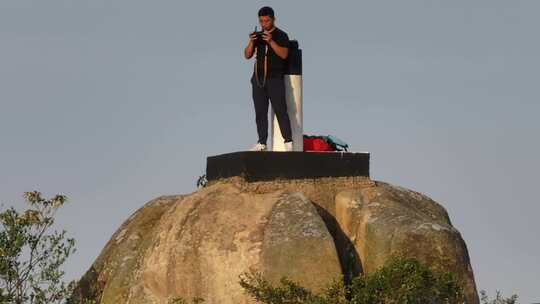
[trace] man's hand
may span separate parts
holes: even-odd
[[[263,40],[272,48],[276,55],[282,59],[286,59],[288,56],[288,48],[279,46],[273,39],[272,41],[272,35],[269,31],[264,31],[263,34]]]
[[[256,38],[257,40],[256,35],[254,32],[250,32],[248,36],[249,37],[249,41],[247,46],[245,47],[244,52],[244,56],[246,59],[250,59],[253,55],[254,53],[254,49]]]
[[[256,34],[254,32],[250,32],[248,36],[249,36],[250,43],[251,42],[253,42],[254,43],[256,39]]]
[[[268,31],[264,31],[262,37],[262,38],[266,43],[270,44],[272,40],[272,34]]]

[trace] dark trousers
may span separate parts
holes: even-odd
[[[268,114],[269,98],[274,112],[275,112],[284,142],[292,141],[292,135],[289,117],[287,111],[287,107],[285,95],[285,86],[283,77],[268,78],[265,84],[261,89],[258,85],[253,75],[251,79],[252,89],[252,93],[256,117],[257,132],[259,138],[258,143],[266,144],[268,135]],[[262,81],[258,82],[262,85]]]

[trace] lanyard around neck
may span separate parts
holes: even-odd
[[[257,46],[255,50],[256,52],[254,70],[255,68],[255,74],[257,85],[257,86],[261,88],[265,86],[265,84],[267,77],[267,61],[268,55],[267,57],[268,51],[268,44],[265,44],[264,63],[264,68],[263,66],[264,71],[263,78],[263,84],[261,85],[259,80],[257,64],[258,62],[257,56],[258,48]]]

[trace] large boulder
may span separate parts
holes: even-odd
[[[393,254],[400,254],[417,258],[438,269],[455,272],[461,280],[469,303],[479,303],[466,246],[457,230],[453,228],[443,207],[422,194],[396,186],[362,177],[247,182],[236,177],[211,182],[208,186],[188,195],[161,196],[149,202],[127,219],[115,233],[92,266],[81,279],[75,295],[93,299],[101,303],[167,303],[175,297],[191,298],[200,297],[210,304],[254,303],[238,285],[240,273],[257,270],[274,283],[284,275],[316,292],[332,280],[343,275],[347,278],[366,272],[370,272],[380,266]]]
[[[354,252],[358,254],[361,265],[361,271],[368,273],[373,271],[382,266],[389,257],[395,255],[413,257],[438,270],[455,272],[462,283],[466,296],[472,302],[476,302],[477,293],[467,248],[458,230],[453,227],[446,211],[442,206],[423,194],[401,187],[378,182],[376,187],[371,187],[342,191],[336,195],[336,220],[354,247]]]
[[[175,297],[191,298],[200,297],[206,299],[205,303],[253,303],[238,284],[240,273],[258,270],[275,283],[284,275],[302,283],[311,289],[318,290],[327,282],[339,276],[341,271],[336,249],[332,237],[314,206],[302,193],[279,190],[261,194],[243,192],[229,182],[205,188],[188,196],[162,196],[151,201],[132,215],[115,233],[87,274],[83,277],[79,292],[102,303],[167,303]]]

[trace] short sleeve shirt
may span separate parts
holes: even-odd
[[[286,70],[286,60],[282,59],[275,53],[270,45],[268,45],[267,74],[268,78],[283,77]],[[256,45],[257,50],[257,54],[256,58],[257,62],[257,67],[259,79],[263,80],[264,70],[264,58],[266,42],[261,43]],[[289,47],[289,38],[287,33],[276,27],[275,27],[273,31],[271,32],[272,38],[279,46],[284,47]]]

